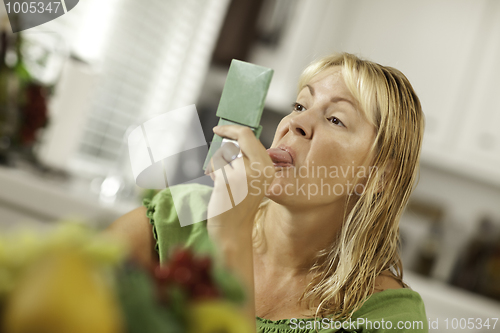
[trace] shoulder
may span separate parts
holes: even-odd
[[[151,221],[152,225],[154,221],[161,222],[169,222],[173,226],[177,225],[181,226],[185,226],[206,220],[206,212],[213,188],[202,184],[192,183],[194,184],[184,184],[172,186],[159,192],[151,199],[144,199],[143,204],[147,210],[147,216]]]
[[[158,260],[158,258],[154,251],[154,240],[151,231],[151,226],[146,215],[146,207],[139,207],[120,217],[109,225],[107,229],[103,231],[104,234],[117,240],[123,243],[129,248],[131,258],[140,264],[146,267],[153,267]]]
[[[398,281],[392,273],[388,271],[383,271],[375,280],[374,293],[377,293],[383,291],[387,289],[399,289],[404,288],[404,285],[399,281]]]
[[[387,331],[396,332],[428,332],[428,325],[426,316],[424,303],[419,293],[408,288],[401,288],[399,289],[388,289],[371,295],[360,308],[353,315],[352,319],[360,323],[364,323],[364,328],[363,332],[383,332]]]
[[[151,199],[143,199],[143,205],[120,217],[112,223],[102,232],[124,243],[129,247],[131,257],[139,263],[147,267],[152,267],[165,255],[160,251],[163,244],[188,240],[191,235],[201,234],[203,230],[201,224],[194,227],[180,228],[178,211],[188,212],[187,207],[191,207],[195,212],[191,214],[191,220],[195,219],[202,221],[212,191],[211,187],[198,184],[185,184],[170,187],[159,192]]]
[[[201,200],[211,195],[213,188],[209,186],[196,183],[191,183],[189,184],[182,184],[169,187],[164,189],[160,191],[151,199],[145,199],[144,202],[146,204],[157,204],[162,202],[171,201],[175,199],[180,199],[184,201],[189,200]]]
[[[177,208],[177,204],[196,204],[208,202],[212,192],[213,188],[202,184],[193,183],[191,184],[184,184],[172,186],[162,190],[155,195],[152,199],[145,199],[142,204],[147,207],[152,206],[157,210],[158,209],[165,208],[165,205],[175,204]]]
[[[159,192],[151,199],[146,199],[142,202],[146,208],[146,215],[152,227],[152,233],[154,237],[154,247],[158,253],[161,261],[164,261],[168,256],[171,249],[177,245],[189,246],[198,251],[211,251],[211,245],[208,240],[206,225],[208,204],[210,199],[213,188],[205,185],[197,184],[184,184],[172,186]]]

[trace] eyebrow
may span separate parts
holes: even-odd
[[[314,88],[308,84],[305,85],[307,86],[309,90],[311,95],[314,96],[315,92],[314,93]]]
[[[349,99],[341,97],[333,97],[330,101],[333,103],[335,103],[343,101],[348,103],[355,109],[353,110],[357,110],[356,105]],[[311,85],[307,84],[306,86],[307,86],[309,90],[311,95],[314,96],[315,92],[313,87]]]

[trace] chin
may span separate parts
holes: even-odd
[[[284,185],[287,185],[280,182],[277,183],[275,178],[275,180],[268,188],[265,196],[270,199],[277,202],[281,201],[288,199],[292,196],[284,191]],[[291,192],[289,188],[289,193]]]
[[[269,187],[267,192],[265,196],[271,200],[282,205],[287,206],[295,206],[299,205],[302,206],[308,202],[307,198],[297,194],[296,189],[294,182],[283,179],[276,179]]]
[[[296,206],[296,203],[293,201],[297,201],[294,198],[286,197],[286,195],[279,195],[267,194],[266,197],[267,198],[272,201],[282,206]]]

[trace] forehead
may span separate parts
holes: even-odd
[[[314,91],[319,91],[327,94],[333,96],[331,97],[337,96],[351,99],[354,103],[355,101],[350,92],[344,81],[341,68],[340,66],[336,66],[326,69],[315,75],[308,81],[306,82],[304,87],[300,90],[302,94],[306,88],[306,92],[311,90],[308,86],[313,88]]]
[[[339,66],[333,66],[328,68],[321,71],[313,76],[312,77],[309,81],[309,83],[320,81],[325,79],[329,79],[333,81],[337,81],[341,80],[343,84],[342,73],[342,68]]]
[[[300,91],[299,95],[310,94],[317,96],[322,95],[327,98],[341,98],[350,101],[357,109],[357,101],[352,95],[344,80],[340,66],[335,66],[324,70],[313,76],[310,80],[305,82],[305,86]]]
[[[333,66],[323,70],[316,75],[312,76],[310,80],[306,82],[304,87],[300,91],[299,95],[308,95],[313,92],[318,93],[325,94],[326,97],[332,98],[340,98],[349,100],[358,113],[360,115],[374,125],[374,114],[363,109],[361,101],[357,99],[363,97],[356,91],[351,91],[345,81],[341,66]],[[355,90],[357,85],[355,82],[351,82],[350,88]]]

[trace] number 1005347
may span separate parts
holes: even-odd
[[[58,13],[58,11],[63,11],[61,6],[61,2],[50,2],[46,3],[42,2],[9,2],[5,4],[7,13],[33,13],[31,14],[40,13]]]

